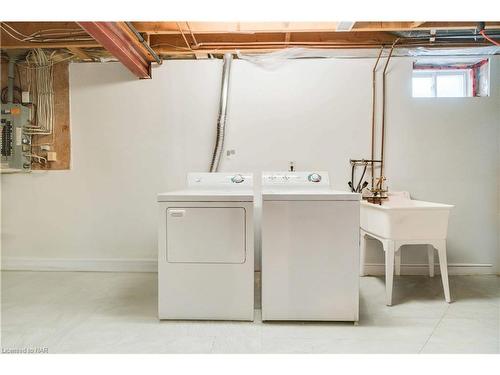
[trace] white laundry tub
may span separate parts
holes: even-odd
[[[390,197],[380,205],[369,203],[365,201],[361,201],[360,224],[361,228],[365,231],[384,238],[412,240],[445,239],[447,235],[449,212],[455,206],[451,205],[415,200],[410,199],[408,194],[403,194]]]

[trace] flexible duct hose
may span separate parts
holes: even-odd
[[[215,144],[210,168],[210,172],[217,172],[218,170],[224,144],[225,128],[226,124],[229,83],[230,74],[232,58],[232,54],[224,54],[223,63],[222,81],[221,88],[219,108],[219,113],[217,123],[217,131]]]

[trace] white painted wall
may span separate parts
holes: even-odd
[[[4,261],[25,258],[63,259],[156,259],[156,192],[182,187],[187,171],[205,171],[208,167],[215,134],[221,66],[221,61],[199,61],[170,61],[155,69],[153,80],[135,80],[118,64],[73,64],[70,68],[71,102],[72,170],[2,176],[2,253]],[[388,71],[387,172],[389,187],[394,190],[409,190],[414,198],[456,204],[449,222],[449,263],[496,264],[499,258],[500,182],[500,57],[494,57],[491,66],[492,88],[490,98],[469,98],[411,99],[411,58],[394,58]],[[309,59],[289,62],[275,71],[267,71],[242,61],[235,61],[233,67],[226,148],[237,150],[232,159],[223,158],[221,170],[261,171],[286,169],[291,159],[300,170],[328,170],[335,189],[346,189],[350,173],[348,158],[353,157],[369,157],[372,59]],[[409,248],[403,254],[403,263],[425,263],[424,253]],[[381,249],[372,249],[367,260],[373,263],[383,263]]]

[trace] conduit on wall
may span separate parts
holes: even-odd
[[[219,111],[217,123],[217,131],[214,149],[210,168],[210,172],[217,172],[219,167],[221,157],[223,148],[227,115],[227,108],[231,65],[233,57],[232,54],[225,54],[223,60],[224,61],[223,65],[221,89],[220,96]]]

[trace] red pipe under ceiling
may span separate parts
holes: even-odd
[[[148,56],[143,47],[128,30],[125,22],[77,22],[81,27],[115,57],[135,75],[139,78],[151,78],[151,61]]]

